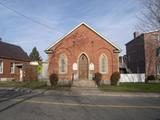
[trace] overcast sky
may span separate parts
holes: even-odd
[[[0,36],[3,40],[3,41],[19,45],[29,54],[34,46],[36,46],[40,53],[40,54],[44,60],[47,59],[47,55],[44,52],[45,49],[55,42],[62,36],[71,30],[76,26],[82,22],[86,22],[91,27],[114,43],[122,49],[122,53],[120,54],[125,54],[125,44],[133,38],[133,33],[135,30],[135,26],[137,23],[137,19],[136,17],[139,13],[142,8],[138,0],[0,0],[0,2],[10,8],[15,10],[32,19],[32,21],[6,8],[0,4]],[[52,29],[49,29],[33,21],[33,20],[37,21],[46,25]]]

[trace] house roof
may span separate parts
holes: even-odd
[[[135,38],[134,38],[126,43],[125,45],[127,45],[135,41],[135,39],[139,39],[140,38],[145,34],[143,33],[142,33],[139,35]]]
[[[134,40],[139,38],[143,36],[144,35],[157,32],[160,32],[160,30],[152,30],[154,31],[150,31],[139,34],[136,38],[134,38],[130,41],[125,44],[126,45],[132,43]]]
[[[23,61],[30,61],[30,60],[26,52],[19,46],[15,45],[0,41],[0,58],[9,59],[11,59]]]
[[[45,52],[50,51],[51,48],[56,45],[62,40],[76,29],[82,25],[84,25],[94,32],[102,38],[107,42],[110,44],[119,51],[121,51],[121,50],[117,45],[113,44],[110,40],[99,33],[88,25],[85,23],[83,22],[81,23],[74,28],[69,32],[62,37],[56,42],[49,47],[44,51],[47,51]]]

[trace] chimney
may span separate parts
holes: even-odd
[[[134,39],[138,37],[140,34],[139,32],[135,32],[133,33]]]

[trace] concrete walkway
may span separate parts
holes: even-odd
[[[160,93],[153,93],[137,92],[107,92],[101,91],[97,88],[80,88],[75,87],[71,88],[71,90],[50,90],[38,89],[34,90],[26,88],[0,88],[0,90],[12,90],[25,92],[32,93],[39,93],[44,92],[44,94],[50,95],[54,93],[57,94],[59,94],[69,96],[110,96],[115,97],[113,96],[117,97],[115,96],[124,97],[155,97],[159,98],[160,97]]]
[[[118,97],[118,96],[121,97],[146,97],[144,98],[151,97],[160,98],[160,93],[153,93],[137,92],[105,92],[101,91],[97,88],[73,88],[69,91],[55,90],[49,90],[45,92],[45,94],[49,94],[48,95],[53,93],[69,96],[110,96],[115,97],[113,96]],[[43,90],[33,90],[35,91],[39,91],[39,92]]]

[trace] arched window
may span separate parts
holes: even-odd
[[[103,53],[100,57],[99,62],[99,69],[101,74],[106,74],[108,71],[108,63],[107,56],[104,54]]]
[[[67,56],[65,54],[61,54],[59,58],[59,73],[62,74],[63,74],[67,73]]]

